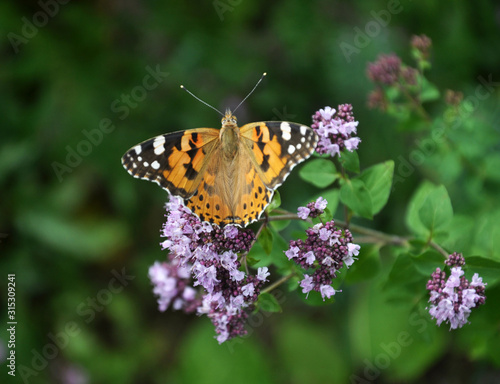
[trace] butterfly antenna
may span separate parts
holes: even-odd
[[[188,90],[182,85],[179,87],[182,88],[184,90],[197,100],[204,104],[205,105],[211,108],[217,112],[221,115],[224,116],[224,114],[214,107],[201,99]]]
[[[265,71],[261,77],[254,87],[249,93],[239,104],[234,110],[233,113],[236,112],[236,111],[245,101],[255,90],[259,84],[260,84],[263,79],[267,74]]]

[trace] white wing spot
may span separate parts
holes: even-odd
[[[301,143],[305,143],[306,140],[305,137],[301,137]]]
[[[151,165],[152,168],[156,170],[159,169],[160,165],[160,163],[159,162],[155,160]]]
[[[136,145],[134,148],[134,149],[136,153],[136,155],[139,155],[142,151],[142,146],[140,145]]]
[[[298,143],[300,144],[297,144],[296,148],[299,150],[301,149],[302,145],[303,144]]]
[[[293,154],[295,151],[295,147],[293,145],[289,145],[288,149],[288,153],[291,154]]]
[[[304,125],[300,126],[300,131],[301,135],[305,136],[308,130],[308,127],[306,126],[302,126]]]
[[[282,138],[286,141],[290,140],[291,138],[291,127],[289,123],[287,122],[282,122],[280,126],[280,128],[282,132]]]
[[[140,156],[138,156],[137,160],[140,161],[142,161],[142,157]]]
[[[149,165],[149,164],[146,160],[144,163],[143,161],[143,166],[146,167],[150,166]]]
[[[165,140],[164,136],[159,136],[155,138],[153,143],[154,149],[154,153],[157,155],[161,155],[165,150],[164,146]]]

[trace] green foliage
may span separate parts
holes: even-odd
[[[360,171],[360,167],[359,158],[357,152],[354,151],[352,152],[346,150],[341,153],[340,161],[343,167],[348,171],[350,171],[354,173],[359,173]]]
[[[441,96],[439,91],[437,87],[433,84],[428,81],[425,77],[421,77],[421,78],[417,80],[419,88],[420,87],[421,87],[420,96],[420,100],[422,103],[427,102],[438,100]]]
[[[333,162],[327,159],[313,159],[300,169],[299,176],[304,180],[319,188],[324,188],[332,184],[338,177],[335,166]]]
[[[448,227],[453,217],[453,212],[448,194],[444,186],[437,187],[429,183],[423,183],[415,193],[408,206],[408,210],[406,219],[408,227],[417,235],[422,236],[426,239],[430,240],[440,236],[446,236]]]
[[[277,300],[271,293],[266,293],[266,292],[260,294],[258,300],[256,304],[256,310],[260,309],[267,312],[282,312],[282,308]]]
[[[372,205],[372,214],[374,215],[380,211],[384,207],[388,200],[390,194],[394,169],[394,162],[390,159],[389,161],[370,167],[363,171],[357,178],[362,181],[369,192]]]

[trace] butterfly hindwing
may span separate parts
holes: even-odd
[[[122,156],[122,164],[133,177],[144,179],[155,182],[172,194],[188,198],[195,192],[200,182],[207,161],[215,151],[218,144],[219,130],[210,128],[199,128],[186,131],[180,131],[155,137],[133,147]]]
[[[318,139],[316,133],[309,127],[300,124],[289,122],[269,121],[246,124],[241,129],[242,144],[249,152],[251,158],[256,167],[263,182],[270,188],[275,189],[282,184],[291,171],[295,166],[309,157],[313,152],[316,146]]]

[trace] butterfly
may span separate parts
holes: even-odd
[[[133,147],[124,154],[122,161],[123,166],[133,177],[148,180],[156,183],[171,194],[182,198],[185,206],[202,220],[222,226],[229,224],[245,226],[259,219],[271,201],[275,190],[282,184],[295,166],[310,157],[316,146],[318,139],[316,134],[310,127],[296,123],[280,121],[267,121],[250,123],[238,128],[237,119],[228,108],[223,116],[221,129],[209,128],[199,128],[164,134],[145,141]]]

